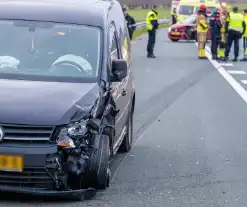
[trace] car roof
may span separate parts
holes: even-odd
[[[0,0],[0,19],[19,20],[49,21],[52,22],[67,23],[82,24],[102,27],[103,28],[105,24],[105,18],[107,18],[108,11],[111,5],[112,1],[108,0]]]

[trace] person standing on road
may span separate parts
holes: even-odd
[[[171,15],[172,21],[172,25],[176,24],[177,22],[177,17],[176,8],[174,8]]]
[[[146,25],[148,32],[148,36],[147,53],[147,57],[150,58],[156,58],[156,57],[153,52],[156,40],[156,30],[157,30],[159,25],[158,22],[158,17],[157,6],[155,5],[153,5],[151,11],[148,12],[146,19]]]
[[[211,47],[212,59],[218,59],[217,53],[221,38],[221,28],[222,26],[220,18],[220,9],[218,8],[216,8],[216,10],[212,15],[210,19],[211,38]]]
[[[239,13],[238,11],[238,7],[234,7],[233,10],[233,12],[230,12],[226,23],[226,30],[228,34],[224,60],[227,61],[231,48],[233,41],[234,43],[234,57],[233,61],[237,61],[238,60],[239,52],[239,41],[244,33],[245,33],[246,27],[243,14]]]
[[[243,61],[247,61],[247,28],[245,29],[245,33],[243,35],[243,43],[244,55],[243,59],[240,60]],[[246,26],[247,27],[247,9],[245,9],[244,12],[244,18],[245,24]]]
[[[127,8],[123,7],[125,8],[122,9],[126,20],[129,34],[130,39],[132,40],[133,34],[136,28],[136,23],[135,19],[131,16],[129,14]]]
[[[207,59],[206,54],[205,48],[207,39],[208,26],[207,23],[207,14],[206,16],[207,9],[205,5],[203,3],[200,7],[196,17],[197,34],[198,50],[198,58],[201,59]]]
[[[221,24],[222,26],[220,31],[221,35],[220,44],[218,50],[218,56],[220,60],[223,60],[225,56],[225,52],[226,40],[226,31],[225,27],[226,23],[227,10],[228,9],[223,7],[220,15]]]

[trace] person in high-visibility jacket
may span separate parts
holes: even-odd
[[[247,61],[247,29],[246,27],[245,32],[243,35],[243,43],[244,55],[243,59],[240,60],[243,61]],[[245,24],[247,27],[247,9],[245,9],[244,12],[244,18]]]
[[[239,13],[238,11],[238,7],[234,7],[232,12],[229,13],[226,23],[226,30],[228,34],[227,37],[227,42],[225,52],[225,56],[224,61],[228,60],[228,58],[231,48],[233,41],[234,43],[234,57],[233,61],[237,61],[238,60],[239,52],[239,41],[244,33],[245,33],[246,27],[243,14]]]
[[[225,28],[227,16],[227,10],[223,8],[222,9],[220,17],[221,23],[221,28],[220,32],[221,36],[220,43],[218,50],[218,58],[221,60],[223,60],[225,56],[225,52],[226,40],[226,30]]]
[[[198,58],[201,59],[207,59],[206,54],[205,48],[207,39],[208,28],[207,21],[207,14],[206,16],[207,9],[205,5],[203,3],[200,7],[196,17],[197,34],[198,48]]]
[[[157,7],[155,4],[153,7],[152,5],[152,10],[148,12],[146,19],[146,25],[148,32],[148,36],[147,53],[147,57],[150,58],[156,58],[156,57],[153,52],[156,40],[156,30],[157,30],[159,25],[158,22],[158,16]]]
[[[177,17],[176,8],[174,8],[171,14],[171,21],[172,25],[176,24],[177,22]]]

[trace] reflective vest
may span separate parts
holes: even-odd
[[[247,37],[247,13],[244,17],[245,25],[246,23],[246,28],[245,32],[243,36],[246,37]]]
[[[226,21],[226,17],[224,12],[222,12],[221,15],[221,22],[222,26],[221,29],[221,33],[225,33],[226,31],[225,27]]]
[[[147,30],[152,30],[153,28],[152,24],[151,23],[152,20],[158,20],[158,18],[155,12],[153,11],[149,11],[146,18],[146,24]]]
[[[198,32],[206,32],[208,31],[208,27],[206,17],[202,14],[198,14],[196,18],[197,33]]]
[[[243,26],[244,16],[240,13],[235,13],[231,12],[228,19],[229,20],[229,24],[228,29],[231,30],[232,30],[240,32],[244,31],[243,30]]]
[[[176,18],[177,18],[177,14],[174,12],[172,12],[171,15],[175,17]]]

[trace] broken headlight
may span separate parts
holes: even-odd
[[[58,146],[65,147],[69,147],[74,148],[75,146],[74,141],[75,139],[84,137],[87,133],[88,131],[87,124],[87,120],[82,120],[82,121],[75,123],[72,124],[66,127],[62,128],[57,138],[57,142]]]
[[[88,131],[87,124],[87,120],[84,120],[77,123],[72,124],[74,125],[68,127],[67,130],[68,136],[71,137],[71,138],[80,136],[80,137],[85,135]]]

